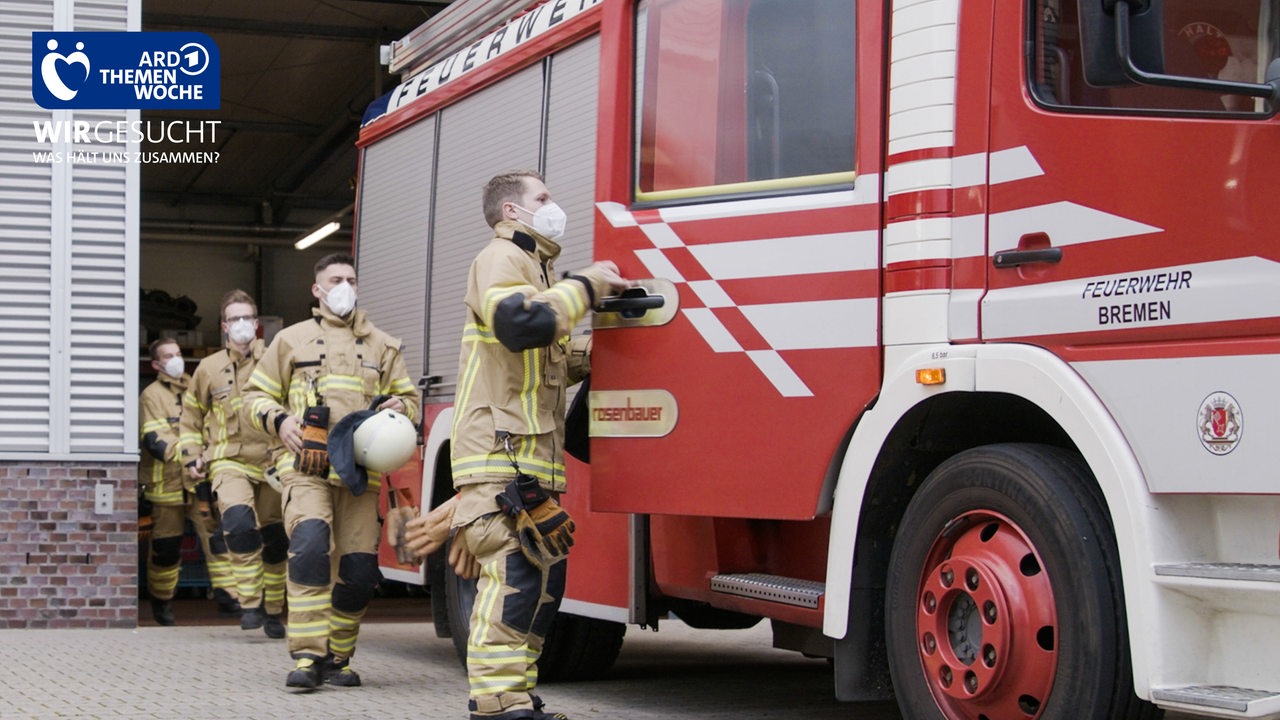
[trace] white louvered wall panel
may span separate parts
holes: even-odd
[[[9,299],[0,305],[0,453],[42,453],[50,450],[50,406],[57,400],[51,396],[51,367],[54,362],[51,326],[53,311],[53,264],[50,226],[53,214],[53,164],[35,160],[34,153],[68,148],[36,143],[32,122],[51,121],[53,113],[36,106],[31,95],[31,32],[53,29],[54,7],[49,1],[0,2],[0,15],[6,19],[0,26],[0,251],[5,260],[5,271],[0,274],[0,294]]]
[[[136,448],[138,275],[138,243],[139,167],[131,163],[79,164],[72,166],[67,313],[68,320],[69,397],[67,421],[69,449],[72,454],[120,452]],[[136,29],[139,2],[122,0],[74,0],[74,30],[85,31],[117,31]],[[138,110],[96,110],[76,112],[75,118],[95,124],[140,120]],[[92,151],[124,154],[137,149],[122,142],[115,144],[94,142]]]
[[[357,238],[359,293],[360,307],[368,312],[375,325],[403,341],[403,353],[412,380],[416,383],[424,372],[427,272],[435,131],[435,118],[427,118],[369,147],[363,154]]]
[[[52,30],[117,31],[136,29],[140,0],[0,0],[0,116],[0,249],[6,260],[6,272],[0,275],[0,292],[13,299],[0,306],[0,458],[132,456],[136,449],[137,343],[137,239],[138,167],[130,165],[54,163],[36,158],[35,153],[74,151],[72,143],[37,143],[33,123],[138,119],[137,111],[49,111],[36,106],[31,95],[31,32]],[[128,148],[94,144],[81,150],[124,152]]]
[[[561,241],[563,249],[556,266],[558,274],[579,269],[591,263],[593,243],[597,113],[600,42],[597,35],[555,54],[552,62],[545,173],[550,191],[569,217],[566,234]]]
[[[492,235],[484,220],[480,199],[485,182],[498,173],[538,167],[541,128],[538,116],[542,104],[543,72],[540,64],[528,68],[441,111],[441,121],[431,267],[427,373],[443,378],[442,394],[452,394],[456,383],[462,326],[465,318],[463,301],[470,262]]]

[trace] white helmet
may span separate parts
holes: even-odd
[[[405,415],[389,409],[384,409],[366,419],[355,429],[352,440],[356,463],[374,472],[391,472],[401,468],[411,457],[417,448],[417,433],[413,424]]]

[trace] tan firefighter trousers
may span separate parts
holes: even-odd
[[[349,658],[354,652],[360,624],[380,577],[376,556],[380,531],[377,514],[379,495],[377,486],[356,497],[345,485],[336,485],[317,477],[290,471],[282,475],[284,491],[283,512],[289,543],[287,578],[288,604],[288,649],[294,658],[308,657],[318,660],[330,653],[338,660]]]
[[[564,593],[566,564],[562,561],[541,570],[530,563],[520,551],[513,520],[499,512],[482,516],[458,531],[479,562],[481,569],[470,625],[467,654],[472,715],[499,715],[518,710],[533,710],[530,693],[537,684],[537,661],[542,651],[546,636]]]
[[[230,565],[241,607],[247,610],[263,606],[266,614],[275,615],[282,613],[285,594],[285,578],[288,543],[283,524],[281,495],[266,482],[255,479],[234,464],[216,463],[211,478],[211,487],[216,496],[222,520],[222,527],[230,558]]]
[[[193,496],[190,502],[182,505],[153,505],[151,511],[153,524],[147,570],[147,589],[152,599],[169,600],[174,597],[181,570],[181,544],[184,533],[184,519],[191,520],[202,551],[211,586],[215,589],[224,589],[235,598],[235,583],[231,572],[230,559],[220,529],[210,533],[199,516]]]

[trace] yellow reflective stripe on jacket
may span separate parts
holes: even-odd
[[[282,402],[284,398],[282,391],[282,385],[260,369],[255,369],[250,378],[249,383],[276,399],[278,402]]]
[[[221,458],[226,456],[226,449],[230,439],[228,431],[227,413],[221,405],[217,405],[212,410],[215,420],[213,424],[217,431],[209,439],[212,446],[208,455],[214,458]],[[238,412],[243,405],[242,397],[236,396],[230,402],[233,412]],[[210,424],[206,422],[205,429],[209,428]]]
[[[521,360],[523,371],[522,387],[519,401],[526,425],[531,434],[540,434],[545,431],[538,422],[538,391],[541,384],[542,372],[542,348],[534,348],[522,351]]]
[[[261,480],[265,478],[263,469],[255,465],[243,463],[237,460],[225,458],[213,459],[209,467],[209,472],[210,476],[215,473],[228,468],[236,469],[245,475],[254,479]]]
[[[158,492],[148,489],[145,494],[146,499],[157,505],[180,505],[184,503],[184,492],[180,489],[175,491],[165,492]],[[152,485],[151,487],[159,487],[159,485]]]
[[[141,425],[142,435],[152,432],[161,432],[167,430],[170,426],[170,420],[167,418],[155,418],[146,421]]]
[[[464,365],[460,370],[455,407],[464,408],[469,405],[470,396],[477,378],[480,361],[476,348],[476,343],[494,343],[498,342],[489,329],[469,321],[465,326],[461,345],[465,348],[471,346]],[[457,412],[454,417],[453,428],[455,433],[463,413]]]
[[[248,412],[252,426],[274,435],[274,428],[267,428],[262,424],[265,418],[270,417],[271,411],[277,407],[285,404],[285,400],[280,383],[275,380],[262,370],[260,366],[251,374],[248,384],[266,394],[267,397],[258,396],[252,399]]]
[[[183,405],[189,407],[199,410],[203,414],[208,412],[209,408],[208,406],[201,402],[199,398],[195,397],[194,393],[185,392],[182,397]]]
[[[569,314],[569,326],[575,325],[582,317],[587,309],[580,290],[580,284],[575,281],[572,286],[560,281],[549,288],[547,292],[559,298],[564,302]]]
[[[514,294],[520,295],[523,300],[538,292],[537,288],[526,284],[519,285],[497,285],[490,288],[486,291],[483,302],[483,319],[491,326],[497,304]]]
[[[454,476],[458,477],[474,474],[481,474],[514,477],[516,471],[508,458],[500,454],[468,456],[451,460],[451,468]],[[563,463],[545,461],[529,457],[519,457],[518,461],[521,471],[552,484],[563,479],[565,470]]]
[[[474,322],[469,322],[465,325],[462,340],[464,344],[470,342],[497,343],[499,342],[488,327],[481,326]]]
[[[392,379],[391,387],[379,387],[379,394],[403,394],[416,392],[417,388],[410,379],[406,377]]]
[[[319,377],[316,386],[317,391],[324,396],[336,391],[344,391],[359,394],[364,392],[364,382],[362,377],[351,375],[344,375],[329,372]],[[299,376],[294,376],[290,389],[291,396],[295,391],[305,391],[304,384]]]

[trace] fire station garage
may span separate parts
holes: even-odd
[[[179,340],[188,371],[222,343],[219,302],[227,290],[242,288],[256,299],[265,335],[309,316],[313,264],[326,253],[351,250],[357,168],[356,137],[366,107],[398,82],[385,63],[386,47],[449,6],[449,0],[13,0],[5,3],[0,82],[0,241],[7,267],[1,276],[0,417],[0,627],[133,627],[137,622],[139,563],[137,535],[138,393],[156,376],[145,354],[148,342],[162,336]],[[36,80],[49,64],[69,67],[80,61],[69,46],[58,59],[41,62],[32,33],[73,32],[203,33],[216,47],[207,59],[220,68],[217,104],[204,108],[49,109],[34,100]],[[304,250],[294,248],[297,240],[334,222],[338,229]],[[96,65],[93,48],[86,48],[85,65]]]

